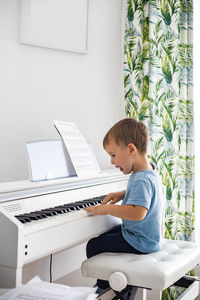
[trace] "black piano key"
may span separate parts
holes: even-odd
[[[44,213],[48,216],[54,216],[58,214],[57,212],[50,209],[45,208],[47,209],[43,209],[42,208],[41,213]]]
[[[15,216],[17,219],[23,223],[31,222],[31,219],[27,217],[17,216]]]
[[[104,200],[102,199],[95,199],[97,198],[91,200],[97,204],[102,204],[100,203]]]
[[[87,203],[91,206],[96,206],[94,205],[100,204],[96,201],[88,200],[83,200],[83,202]]]
[[[58,213],[67,213],[71,210],[69,208],[61,207],[55,207],[55,209],[56,209]],[[59,212],[60,211],[62,212]]]
[[[52,207],[54,208],[49,208],[47,209],[48,211],[57,212],[57,214],[62,214],[68,211],[66,210],[68,209],[57,208],[59,207]]]
[[[83,200],[83,203],[89,206],[98,204],[94,201],[92,201],[89,199],[87,200]]]
[[[76,202],[74,203],[77,208],[77,206],[81,208],[87,207],[87,204],[82,201],[78,201],[80,202]]]
[[[64,204],[63,206],[67,208],[70,208],[72,210],[80,210],[80,208],[74,204]]]
[[[61,205],[53,207],[56,209],[61,209],[66,213],[71,211],[71,209],[63,205]],[[73,210],[75,210],[74,208]]]
[[[105,197],[106,196],[99,196],[91,198],[91,200],[95,200],[100,201],[98,200],[102,201]]]
[[[87,200],[83,200],[83,202],[87,204],[89,206],[94,206],[98,204],[96,201]]]
[[[26,220],[23,218],[16,218],[22,223],[26,223]]]
[[[47,218],[49,216],[53,216],[54,214],[50,212],[42,211],[43,210],[39,211],[36,211],[32,213],[35,214],[41,217],[40,218],[40,219],[45,218]]]
[[[105,194],[104,196],[100,196],[96,198],[100,200],[103,201],[103,200],[106,196]]]
[[[36,211],[29,213],[31,214],[38,215],[40,219],[45,218],[47,218],[47,216],[44,212],[40,211]]]
[[[43,217],[38,216],[40,215],[32,214],[24,214],[21,216],[26,217],[27,217],[31,219],[32,220],[38,220],[42,218]]]
[[[97,205],[97,203],[89,201],[83,201],[83,202],[86,208],[87,207],[93,206]]]

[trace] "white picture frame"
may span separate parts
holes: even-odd
[[[89,4],[89,0],[21,0],[20,5],[20,43],[60,50],[80,53],[85,54],[87,53],[88,18]]]

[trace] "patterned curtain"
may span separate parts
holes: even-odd
[[[193,16],[193,0],[127,0],[127,15],[125,27],[124,52],[124,81],[126,108],[126,115],[145,122],[149,129],[150,137],[149,158],[157,168],[161,176],[165,191],[166,200],[165,223],[165,238],[191,240],[194,229],[194,187],[193,116],[192,82],[193,54],[192,28]],[[163,294],[162,299],[175,299],[178,290],[167,289]]]
[[[124,78],[126,109],[126,116],[144,121],[149,129],[150,137],[149,158],[154,163],[161,175],[166,197],[165,238],[190,240],[194,229],[194,166],[193,143],[193,100],[192,73],[193,45],[192,36],[193,0],[127,0],[127,15],[125,29],[124,52],[125,59]]]

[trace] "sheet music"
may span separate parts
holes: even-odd
[[[38,276],[34,278],[27,284],[11,290],[0,296],[0,300],[20,300],[24,299],[29,300],[67,300],[65,299],[74,300],[93,300],[97,298],[95,292],[96,288],[84,287],[71,287],[63,285],[46,282],[42,281]]]
[[[68,122],[58,121],[54,121],[54,125],[63,139],[75,170],[78,176],[82,177],[80,176],[94,175],[99,173],[99,170],[96,164],[96,162],[91,151],[89,146],[85,139],[82,135],[77,127],[74,123]]]

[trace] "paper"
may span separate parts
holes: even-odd
[[[13,289],[1,296],[0,295],[0,300],[67,300],[95,300],[96,296],[95,292],[96,288],[84,287],[73,287],[41,281],[39,277],[35,277],[35,278],[25,285],[21,285],[20,287]]]
[[[40,181],[52,179],[64,178],[68,177],[77,176],[74,169],[70,158],[66,150],[66,148],[63,144],[62,140],[42,140],[40,141],[26,142],[26,149],[29,168],[30,178],[31,181]]]
[[[76,176],[76,174],[70,158],[62,141],[63,140],[44,140],[42,141],[35,141],[26,143],[26,149],[29,169],[30,177],[30,181],[37,181],[62,178]]]
[[[95,175],[99,173],[99,169],[96,162],[94,158],[94,156],[90,149],[90,147],[84,138],[75,124],[70,122],[56,121],[54,121],[54,125],[63,139],[75,170],[77,174],[79,177],[91,175]]]

